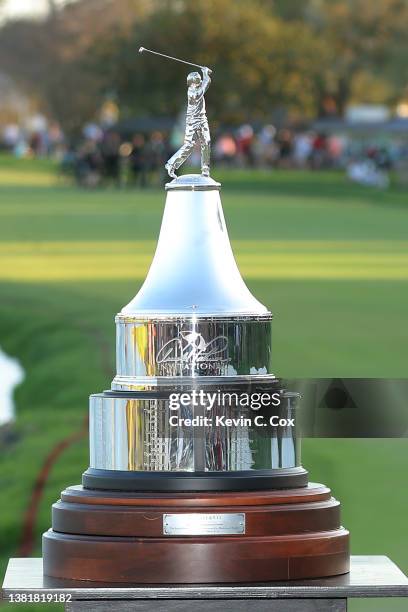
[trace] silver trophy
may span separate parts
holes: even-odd
[[[339,505],[324,485],[308,483],[307,471],[302,468],[296,426],[297,394],[285,390],[271,367],[271,313],[250,293],[239,272],[230,245],[220,199],[220,185],[209,176],[209,137],[202,97],[206,85],[205,77],[189,85],[189,113],[184,146],[167,163],[171,175],[182,164],[195,141],[202,144],[202,173],[176,177],[166,185],[167,197],[158,244],[148,275],[139,292],[116,317],[117,371],[110,390],[90,397],[90,467],[83,475],[83,486],[68,487],[53,506],[52,528],[43,535],[44,574],[48,577],[105,583],[150,584],[242,583],[311,578],[341,574],[349,570],[348,533],[340,524]]]
[[[242,279],[232,252],[220,199],[220,184],[210,177],[210,135],[205,110],[204,94],[209,85],[211,70],[201,66],[203,77],[197,72],[188,74],[188,104],[184,145],[167,162],[166,167],[173,180],[166,185],[167,197],[157,248],[145,282],[137,294],[116,317],[116,356],[117,372],[109,391],[90,396],[90,466],[83,476],[83,485],[88,488],[133,491],[150,490],[225,490],[299,487],[307,485],[307,472],[301,467],[299,443],[294,421],[298,395],[285,391],[271,368],[271,313],[251,293]],[[201,145],[201,174],[189,174],[176,177],[175,172],[185,161],[197,142]],[[260,405],[260,396],[279,394],[279,405],[273,406]],[[182,396],[184,400],[175,407],[175,398]]]

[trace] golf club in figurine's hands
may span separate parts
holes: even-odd
[[[146,52],[172,60],[200,68],[202,72],[202,76],[196,71],[188,74],[187,79],[188,90],[187,91],[187,98],[188,102],[187,107],[184,143],[180,148],[167,162],[165,166],[170,177],[176,178],[176,171],[188,158],[192,152],[195,145],[199,142],[201,149],[201,171],[203,176],[208,177],[210,172],[210,161],[211,143],[210,132],[206,112],[204,96],[211,82],[212,69],[154,51],[140,47],[139,52]]]
[[[116,374],[109,390],[89,397],[90,466],[83,475],[82,486],[67,487],[52,509],[52,528],[43,535],[44,574],[57,578],[109,582],[146,583],[199,583],[252,582],[308,578],[341,574],[349,571],[349,535],[340,523],[340,505],[324,485],[308,483],[308,472],[301,466],[299,433],[296,426],[299,395],[287,391],[273,372],[271,354],[271,312],[252,295],[241,276],[232,253],[219,194],[221,185],[207,175],[193,174],[178,176],[166,185],[167,197],[157,248],[146,279],[135,297],[116,316]],[[202,68],[203,78],[197,72],[190,74],[185,145],[166,164],[172,172],[182,164],[197,139],[202,143],[203,173],[209,171],[209,133],[203,97],[210,80],[210,70]],[[260,399],[270,398],[267,407]]]

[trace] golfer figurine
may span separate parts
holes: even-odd
[[[212,72],[210,68],[201,66],[197,64],[164,54],[153,50],[140,47],[139,53],[148,53],[171,60],[199,68],[202,71],[203,77],[197,71],[189,73],[187,77],[188,90],[187,95],[188,101],[184,142],[180,149],[166,162],[165,167],[170,177],[176,178],[176,171],[187,159],[191,153],[196,143],[200,143],[201,149],[201,165],[202,175],[209,177],[210,151],[210,134],[206,112],[204,96],[211,82],[210,76]]]
[[[188,90],[187,93],[188,103],[186,117],[186,124],[184,142],[180,148],[167,162],[165,166],[170,177],[176,178],[175,171],[184,163],[191,153],[196,143],[199,142],[201,147],[201,167],[202,175],[209,176],[210,153],[210,144],[211,144],[209,127],[206,112],[204,96],[211,82],[210,75],[212,71],[206,67],[202,68],[203,77],[197,72],[191,72],[187,77]]]

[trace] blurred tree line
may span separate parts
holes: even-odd
[[[23,20],[5,23],[0,30],[0,71],[12,76],[18,86],[37,99],[40,108],[59,121],[68,132],[75,133],[87,121],[93,118],[109,95],[118,101],[122,117],[136,115],[177,115],[185,102],[185,79],[187,71],[179,64],[137,52],[141,45],[209,66],[214,70],[214,86],[208,93],[210,114],[219,121],[229,123],[260,119],[276,121],[333,114],[341,115],[348,104],[370,102],[393,105],[406,94],[408,40],[406,34],[408,19],[408,0],[239,0],[75,0],[58,9],[50,0],[50,12],[46,21]]]

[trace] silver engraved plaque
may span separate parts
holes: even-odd
[[[229,535],[233,534],[240,535],[245,534],[245,513],[181,513],[179,514],[163,514],[163,531],[164,535],[174,536],[193,535]]]

